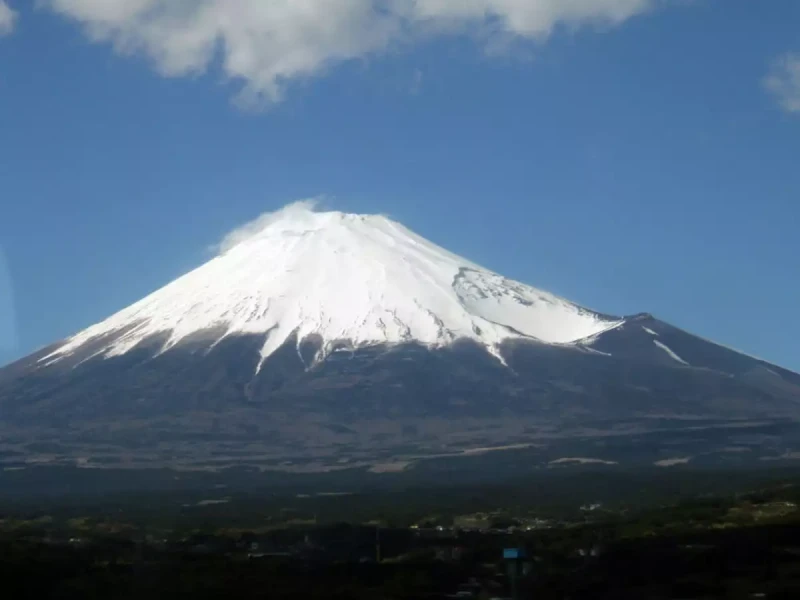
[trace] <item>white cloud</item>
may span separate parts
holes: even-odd
[[[0,0],[0,36],[9,35],[15,27],[17,14],[8,4],[5,0]]]
[[[800,53],[790,53],[781,57],[773,63],[772,67],[764,82],[765,86],[775,97],[782,108],[788,112],[800,112]]]
[[[178,76],[204,72],[218,63],[224,76],[242,83],[238,102],[256,107],[279,99],[290,81],[317,75],[335,63],[367,57],[427,36],[479,31],[488,41],[497,36],[544,41],[559,25],[572,29],[587,25],[615,25],[646,10],[659,0],[41,0],[55,11],[81,23],[92,40],[112,43],[120,53],[147,55],[163,75]]]
[[[220,242],[211,248],[218,254],[223,254],[238,244],[256,237],[260,234],[270,225],[280,219],[290,218],[300,224],[315,210],[323,199],[318,197],[293,202],[275,211],[264,213],[258,217],[226,234]]]

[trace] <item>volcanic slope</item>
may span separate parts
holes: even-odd
[[[434,244],[384,216],[317,212],[293,206],[261,221],[257,230],[230,243],[212,260],[94,326],[0,370],[0,432],[12,461],[31,459],[113,461],[124,455],[135,464],[253,464],[270,466],[302,463],[328,467],[502,445],[523,445],[557,435],[584,435],[587,430],[634,431],[664,422],[698,423],[798,417],[800,375],[692,335],[644,313],[630,317],[605,315],[485,269]],[[52,441],[50,454],[30,451],[40,438]]]

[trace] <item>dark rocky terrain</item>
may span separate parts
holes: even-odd
[[[412,343],[350,350],[347,343],[321,363],[311,365],[319,340],[290,340],[255,373],[264,336],[231,336],[209,349],[206,335],[197,335],[159,355],[162,340],[150,338],[122,357],[92,358],[92,345],[53,365],[40,361],[54,346],[0,370],[0,457],[6,468],[45,463],[98,466],[221,468],[233,465],[304,471],[368,467],[378,471],[398,471],[424,460],[497,455],[496,448],[520,454],[544,467],[590,461],[620,464],[699,460],[705,456],[793,459],[793,424],[800,416],[800,375],[701,339],[645,314],[627,319],[625,324],[581,344],[559,346],[516,340],[501,347],[505,364],[469,340],[438,350]]]

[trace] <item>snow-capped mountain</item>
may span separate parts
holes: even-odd
[[[441,248],[386,217],[300,210],[280,213],[258,232],[191,272],[122,311],[80,333],[42,359],[43,364],[53,363],[100,338],[108,339],[92,354],[106,357],[124,354],[151,336],[165,334],[162,352],[193,336],[204,335],[212,346],[228,336],[246,334],[267,335],[260,350],[261,364],[292,336],[298,342],[314,334],[323,340],[317,360],[321,360],[336,348],[352,348],[414,341],[434,347],[446,346],[461,338],[476,341],[496,355],[499,343],[512,338],[524,338],[547,343],[572,343],[618,326],[623,321],[597,314],[551,294],[505,278]]]
[[[800,375],[695,336],[644,313],[624,318],[600,314],[543,291],[506,278],[443,249],[386,217],[312,211],[296,205],[258,221],[258,226],[232,238],[212,260],[98,324],[0,370],[0,467],[57,462],[83,465],[212,468],[249,464],[258,468],[335,469],[356,465],[399,468],[425,457],[480,452],[497,447],[547,447],[553,440],[730,426],[773,419],[800,419]],[[720,447],[735,447],[727,437]]]

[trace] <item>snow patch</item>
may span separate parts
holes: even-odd
[[[684,365],[690,366],[689,363],[684,360],[672,350],[667,346],[658,340],[654,340],[654,344],[666,352],[671,358],[680,363]]]
[[[591,464],[614,465],[619,464],[615,461],[610,461],[596,458],[574,457],[566,457],[550,461],[549,465],[574,464]]]
[[[659,460],[654,462],[654,465],[660,467],[670,467],[680,465],[687,464],[691,461],[691,457],[676,457],[674,458],[665,459]]]
[[[581,346],[581,348],[591,353],[604,356],[608,356],[609,357],[613,355],[611,354],[606,352],[600,351],[590,346]]]
[[[651,335],[656,336],[660,335],[659,334],[653,330],[649,328],[642,326],[642,329]]]
[[[563,344],[601,333],[618,324],[617,323],[553,295],[507,279],[499,275],[475,269],[462,268],[453,285],[461,303],[471,314],[482,317],[489,322],[505,326],[522,335],[548,343]]]

